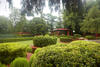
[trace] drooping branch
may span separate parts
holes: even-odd
[[[48,0],[49,3],[48,4],[51,10],[53,9],[58,10],[59,10],[59,8],[61,5],[61,1],[62,1],[62,3],[64,7],[64,9],[66,9],[69,13],[72,12],[76,12],[80,13],[81,10],[82,12],[82,6],[83,8],[82,4],[83,6],[82,1],[82,0],[52,0]],[[46,0],[22,0],[22,6],[23,4],[22,8],[22,12],[25,13],[29,12],[30,11],[36,12],[41,11],[43,11],[43,9],[45,6]],[[10,5],[12,0],[6,0],[9,2]]]

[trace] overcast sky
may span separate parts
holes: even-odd
[[[9,5],[6,0],[0,0],[0,16],[4,16],[9,17],[9,15],[11,12],[9,8]],[[13,6],[18,9],[21,9],[21,0],[13,0]],[[48,7],[48,2],[46,0],[46,6],[44,10],[42,11],[45,13],[50,13],[50,11]],[[58,12],[53,12],[53,15],[58,16]],[[32,19],[32,17],[25,17],[28,19]]]
[[[9,17],[9,15],[11,12],[9,8],[9,4],[5,1],[7,0],[0,0],[0,15],[3,16]],[[20,5],[21,1],[22,0],[13,0],[13,6],[18,9],[21,9],[21,3]],[[44,10],[42,11],[45,13],[50,13],[50,11],[48,7],[48,2],[46,0],[46,6]],[[58,12],[53,12],[53,15],[58,16]],[[27,17],[28,19],[32,19],[32,17]],[[88,1],[92,1],[90,0],[85,0]]]

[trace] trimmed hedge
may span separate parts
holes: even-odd
[[[5,65],[1,63],[0,62],[0,67],[6,67],[6,65]]]
[[[19,57],[21,58],[17,58],[11,63],[10,67],[29,67],[29,64],[26,58],[23,58]]]
[[[50,45],[58,43],[57,42],[57,37],[51,36],[36,36],[33,38],[34,44],[34,46],[41,47],[47,46]]]
[[[23,46],[19,44],[12,43],[8,44],[10,43],[3,43],[1,44],[0,45],[0,62],[2,62],[4,64],[8,64],[12,62],[15,58],[20,57],[25,57],[26,55],[26,46]]]
[[[72,37],[60,37],[60,41],[63,42],[71,42],[72,41]]]
[[[30,34],[19,34],[16,36],[21,37],[32,37],[34,35]]]
[[[32,55],[30,63],[30,67],[100,67],[100,50],[99,52],[100,48],[100,44],[94,42],[84,41],[73,41],[72,43],[65,45],[67,44],[63,45],[64,44],[58,45],[54,45],[41,48],[42,49],[34,53],[34,55]]]
[[[91,40],[92,39],[96,39],[96,37],[95,36],[87,35],[89,36],[85,36],[85,38]]]
[[[10,42],[23,41],[28,40],[32,40],[34,38],[32,37],[24,37],[20,38],[4,38],[0,39],[0,43]]]
[[[74,34],[73,38],[76,38],[74,39],[79,38],[83,35],[78,34]]]

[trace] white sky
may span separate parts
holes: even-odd
[[[7,0],[0,0],[0,15],[2,16],[9,17],[9,15],[11,12],[9,8],[9,4],[5,1]],[[22,0],[13,0],[13,6],[18,9],[21,9],[21,3],[20,5],[21,1]],[[48,6],[48,2],[46,0],[46,6],[43,11],[43,13],[47,13],[45,14],[50,13],[49,7]],[[55,16],[58,16],[58,12],[53,12],[54,17]],[[25,17],[30,20],[31,19],[34,17]],[[38,16],[37,14],[36,16]]]
[[[7,0],[0,0],[0,14],[1,16],[5,16],[8,17],[10,13],[9,6],[9,4],[5,1]]]
[[[9,4],[6,2],[6,0],[0,0],[0,14],[1,16],[6,16],[6,17],[9,17],[9,15],[11,12],[9,8]],[[13,0],[13,6],[18,9],[21,9],[21,4],[20,3],[21,3],[21,0]],[[46,13],[47,14],[47,13],[50,13],[50,10],[49,11],[48,2],[46,1],[46,6],[45,9],[43,10],[43,13]],[[58,12],[54,12],[51,14],[55,16],[59,16]],[[27,19],[29,19],[29,20],[32,19],[32,17],[26,17]],[[86,1],[91,1],[91,0],[86,0]],[[92,0],[93,1],[93,0]],[[94,0],[95,1],[95,0]],[[36,15],[37,16],[37,15]]]

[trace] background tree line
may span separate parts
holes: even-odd
[[[48,14],[44,15],[42,12],[45,5],[45,0],[22,0],[22,4],[23,6],[21,10],[22,11],[13,8],[12,13],[11,11],[10,19],[6,19],[8,23],[5,23],[5,27],[3,29],[3,24],[1,21],[0,24],[1,24],[0,29],[3,31],[0,31],[0,33],[11,32],[29,32],[34,34],[38,34],[39,33],[40,35],[42,31],[42,34],[49,32],[47,31],[51,31],[55,28],[66,28],[70,29],[76,33],[82,34],[83,32],[88,33],[86,32],[96,33],[100,33],[100,27],[99,29],[100,25],[100,0],[90,0],[92,1],[88,0],[48,0],[49,4],[48,4],[51,10],[56,10],[54,11],[61,9],[59,8],[61,5],[61,1],[63,6],[62,13],[62,18],[60,22],[59,17],[54,16],[50,14]],[[34,18],[30,21],[28,21],[25,17],[26,14],[31,14],[32,16],[31,12],[36,13],[40,12],[41,13],[41,17],[35,18]],[[11,1],[13,0],[8,0],[8,1],[10,5],[12,4]],[[3,22],[6,22],[5,20],[3,21],[3,18],[2,20]],[[26,5],[27,7],[24,6]],[[41,30],[40,32],[38,31]],[[35,8],[37,9],[34,9]],[[4,31],[6,32],[3,32]]]

